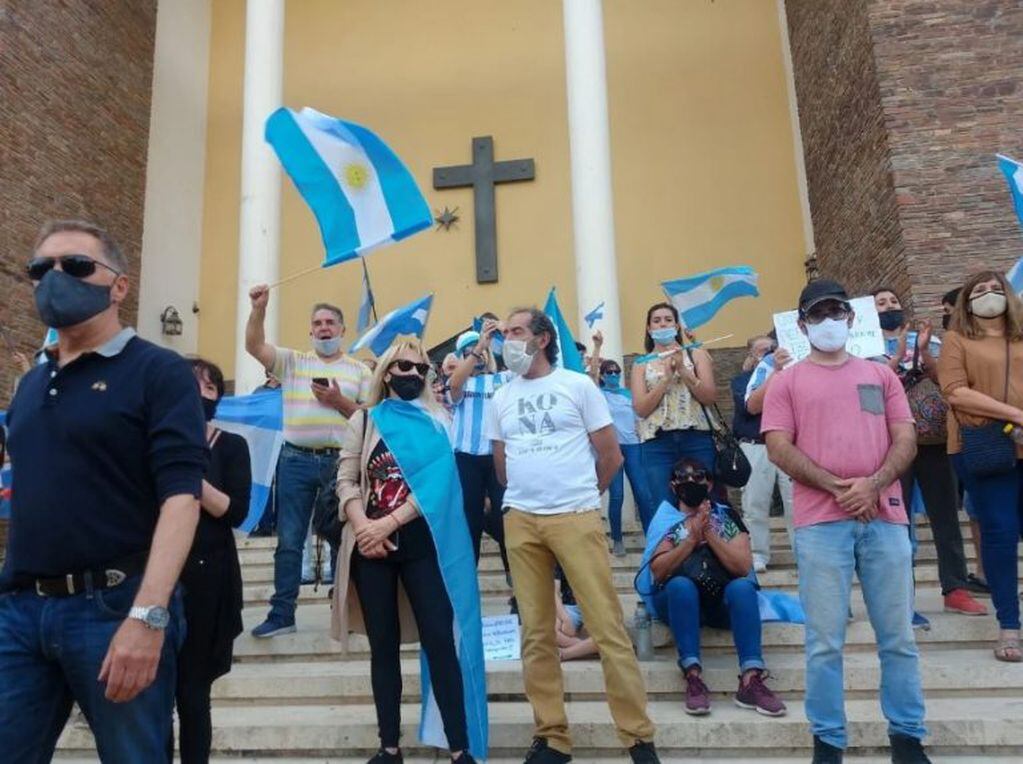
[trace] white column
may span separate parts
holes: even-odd
[[[245,328],[250,310],[248,290],[258,283],[271,283],[277,280],[279,268],[280,189],[281,181],[278,160],[264,138],[264,127],[267,117],[282,104],[285,0],[247,0],[241,182],[235,370],[235,388],[238,393],[248,393],[263,381],[263,372],[258,362],[246,353],[244,345]],[[277,341],[278,293],[271,296],[265,323],[268,341]]]
[[[572,188],[574,245],[580,339],[590,345],[583,316],[601,302],[605,302],[604,319],[596,325],[604,334],[604,356],[621,360],[622,355],[621,320],[615,250],[615,239],[602,8],[601,0],[563,0],[563,8]]]

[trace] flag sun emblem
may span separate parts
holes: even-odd
[[[346,184],[351,188],[359,190],[366,186],[370,178],[370,169],[364,165],[355,163],[351,163],[344,166],[343,173]]]
[[[724,277],[719,275],[711,278],[710,281],[710,285],[711,289],[715,292],[720,291],[724,284]]]

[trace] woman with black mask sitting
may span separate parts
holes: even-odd
[[[685,458],[674,465],[669,485],[677,503],[662,502],[647,532],[647,543],[636,585],[651,612],[671,628],[678,652],[678,662],[687,682],[685,712],[693,716],[710,713],[709,690],[701,679],[700,628],[704,624],[717,628],[731,628],[740,663],[740,680],[734,703],[772,717],[786,714],[786,706],[764,683],[766,674],[761,645],[761,625],[756,578],[752,571],[752,557],[749,534],[739,515],[731,507],[711,501],[711,476],[705,467],[696,460]]]

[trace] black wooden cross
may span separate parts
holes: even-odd
[[[496,282],[498,278],[496,237],[495,184],[500,183],[532,180],[535,176],[534,159],[523,159],[495,162],[492,136],[473,137],[472,146],[473,164],[467,165],[433,168],[433,184],[435,189],[474,187],[475,245],[478,283]]]

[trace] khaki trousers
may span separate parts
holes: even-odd
[[[506,543],[523,632],[522,655],[526,694],[534,710],[535,736],[546,738],[550,747],[569,754],[572,746],[564,702],[563,678],[555,637],[554,566],[559,562],[580,606],[586,628],[599,649],[608,702],[620,739],[627,748],[639,741],[652,741],[655,729],[646,712],[646,692],[633,647],[624,626],[622,611],[613,583],[608,549],[600,513],[596,510],[543,516],[513,509],[504,516]]]

